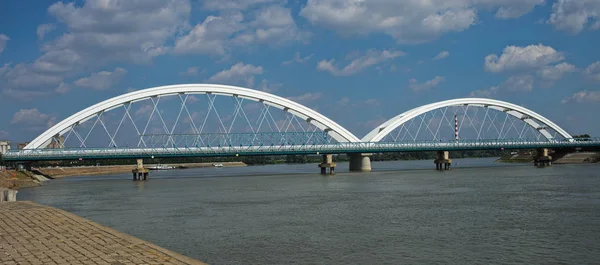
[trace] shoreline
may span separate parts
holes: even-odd
[[[85,176],[108,175],[131,173],[131,170],[135,168],[135,165],[109,165],[105,166],[93,166],[71,167],[43,168],[37,168],[35,169],[44,175],[53,178],[60,178],[76,176]],[[167,165],[175,167],[175,169],[202,168],[214,167],[212,162],[207,163],[189,163],[167,164]],[[218,162],[225,167],[240,167],[247,166],[244,162]],[[145,164],[146,168],[157,164]]]
[[[32,171],[27,171],[5,170],[0,171],[0,188],[4,188],[16,190],[40,186],[42,182],[51,179],[79,176],[87,176],[110,175],[131,173],[136,165],[114,165],[110,166],[96,166],[74,167],[37,168],[33,168]],[[206,168],[213,167],[212,163],[189,163],[169,164],[177,169],[198,168]],[[242,162],[218,162],[225,167],[242,167],[247,165]],[[151,166],[154,164],[148,164],[145,166]]]

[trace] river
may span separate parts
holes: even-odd
[[[338,174],[332,177],[318,175],[316,165],[275,165],[234,168],[208,168],[152,172],[148,182],[132,182],[130,174],[95,177],[74,177],[50,181],[40,187],[20,190],[18,200],[29,200],[63,209],[169,249],[211,264],[430,264],[437,263],[462,264],[597,264],[600,258],[600,165],[557,165],[546,168],[536,168],[530,165],[498,164],[492,159],[460,159],[453,171],[435,172],[433,161],[374,162],[372,173],[346,173],[347,164],[338,164]]]

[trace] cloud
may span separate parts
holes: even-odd
[[[250,19],[246,19],[242,13],[238,12],[230,12],[217,16],[209,16],[202,22],[198,24],[187,34],[178,38],[175,43],[174,52],[178,54],[191,54],[224,55],[235,47],[244,47],[255,44],[280,45],[285,43],[298,41],[305,42],[310,38],[311,33],[299,30],[291,14],[291,10],[283,7],[274,5],[262,8],[250,13]]]
[[[4,140],[9,138],[9,133],[6,131],[0,130],[0,139]]]
[[[432,59],[433,60],[441,60],[446,58],[451,54],[447,51],[443,51],[441,52]]]
[[[281,83],[272,83],[267,80],[268,79],[263,79],[256,89],[269,93],[271,93],[275,92],[284,85]]]
[[[0,34],[0,54],[2,53],[6,46],[6,44],[10,39],[9,37],[3,34]]]
[[[574,102],[575,103],[600,103],[600,91],[588,91],[584,90],[573,94],[573,95],[562,100],[562,103],[565,104]]]
[[[204,0],[203,3],[203,7],[208,10],[242,10],[247,9],[252,6],[271,3],[277,2],[280,0],[230,0],[226,1],[220,0]]]
[[[290,60],[286,61],[283,62],[282,65],[288,65],[294,63],[304,63],[308,61],[312,58],[314,54],[309,55],[305,57],[301,57],[299,52],[296,52],[294,58]]]
[[[3,94],[16,98],[25,98],[45,96],[57,93],[56,89],[65,79],[81,74],[84,69],[96,69],[113,62],[148,63],[155,57],[166,53],[169,49],[166,43],[187,26],[191,10],[189,0],[172,0],[168,1],[156,0],[115,1],[89,0],[84,2],[70,3],[57,2],[48,8],[48,13],[59,22],[57,27],[65,28],[65,32],[54,39],[45,41],[41,47],[42,55],[31,63],[22,63],[6,67],[4,73],[0,73],[0,86]]]
[[[545,0],[472,0],[432,1],[410,0],[403,1],[373,0],[369,1],[359,0],[308,0],[299,13],[312,24],[334,30],[342,35],[367,35],[371,33],[383,33],[389,35],[399,43],[419,43],[434,40],[446,33],[463,31],[476,24],[478,20],[477,15],[478,9],[487,10],[495,10],[497,18],[505,19],[519,17],[531,11],[535,6],[543,4]]]
[[[578,71],[574,65],[564,62],[563,63],[557,64],[553,66],[547,66],[543,68],[538,71],[539,76],[544,80],[552,81],[556,81],[562,79],[563,76],[567,73]]]
[[[586,28],[593,30],[598,30],[600,27],[600,1],[596,0],[556,0],[552,7],[552,13],[547,22],[548,24],[552,24],[557,30],[566,31],[572,34],[578,34]]]
[[[317,69],[321,71],[326,71],[333,75],[338,76],[347,76],[355,74],[371,66],[380,64],[385,62],[390,61],[398,57],[405,55],[405,53],[401,51],[389,50],[384,50],[380,51],[376,50],[369,50],[363,55],[357,54],[356,58],[354,59],[347,65],[341,69],[338,68],[334,65],[335,61],[334,59],[320,61],[317,65]],[[347,57],[348,58],[356,57],[352,54],[349,54]]]
[[[73,83],[76,85],[83,88],[90,88],[96,90],[106,90],[119,83],[120,81],[127,72],[127,70],[120,68],[116,68],[113,72],[103,71],[96,73],[91,74],[89,77],[85,77],[77,80]]]
[[[583,73],[583,74],[585,78],[594,82],[600,82],[600,61],[596,61],[598,62],[593,63],[586,68]]]
[[[260,66],[255,66],[251,64],[246,64],[239,62],[230,68],[219,72],[210,77],[208,81],[216,83],[224,84],[237,85],[243,85],[248,87],[252,87],[254,85],[255,75],[259,75],[263,73],[263,68]]]
[[[36,33],[37,34],[38,40],[44,40],[46,34],[52,31],[56,28],[55,25],[51,24],[42,24],[38,26]]]
[[[559,62],[565,59],[564,55],[551,47],[539,44],[537,45],[530,45],[525,47],[513,46],[507,46],[501,55],[491,54],[485,57],[485,70],[489,72],[499,73],[500,72],[515,72],[527,70],[536,70],[542,68],[551,64]]]
[[[48,114],[42,113],[36,108],[31,109],[22,109],[17,112],[13,115],[13,119],[11,120],[11,124],[24,126],[35,130],[48,128],[52,126],[56,123],[56,116]]]
[[[322,98],[322,93],[320,92],[313,93],[309,92],[310,93],[307,93],[297,96],[288,97],[289,100],[300,103],[306,102],[306,103],[318,100],[318,99]]]
[[[498,86],[493,86],[487,89],[472,91],[469,96],[476,97],[481,97],[492,98],[500,92],[502,91],[523,92],[529,92],[533,90],[536,80],[534,76],[530,75],[515,75],[517,76],[512,76]]]
[[[425,91],[429,90],[435,87],[440,84],[440,83],[445,81],[445,78],[441,76],[436,76],[436,77],[423,83],[418,83],[416,79],[413,79],[415,78],[409,80],[409,85],[410,89],[416,92]]]
[[[179,73],[180,76],[195,77],[200,73],[200,71],[199,67],[189,67],[184,71]]]

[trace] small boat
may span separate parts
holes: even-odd
[[[219,163],[213,163],[212,166],[215,167],[223,167],[223,164]]]
[[[157,164],[159,165],[156,165],[148,167],[149,170],[165,170],[174,169],[175,167],[167,165],[161,164]]]

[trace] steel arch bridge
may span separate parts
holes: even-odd
[[[409,110],[385,122],[360,139],[342,126],[316,111],[294,101],[261,91],[232,86],[208,84],[183,84],[151,88],[132,92],[106,100],[80,111],[56,124],[30,142],[23,150],[13,151],[4,155],[4,160],[11,161],[166,157],[309,154],[363,153],[410,151],[466,150],[577,147],[600,147],[600,139],[573,140],[571,135],[554,123],[536,112],[510,103],[491,99],[473,98],[454,99],[425,105]],[[453,137],[457,131],[461,137]]]

